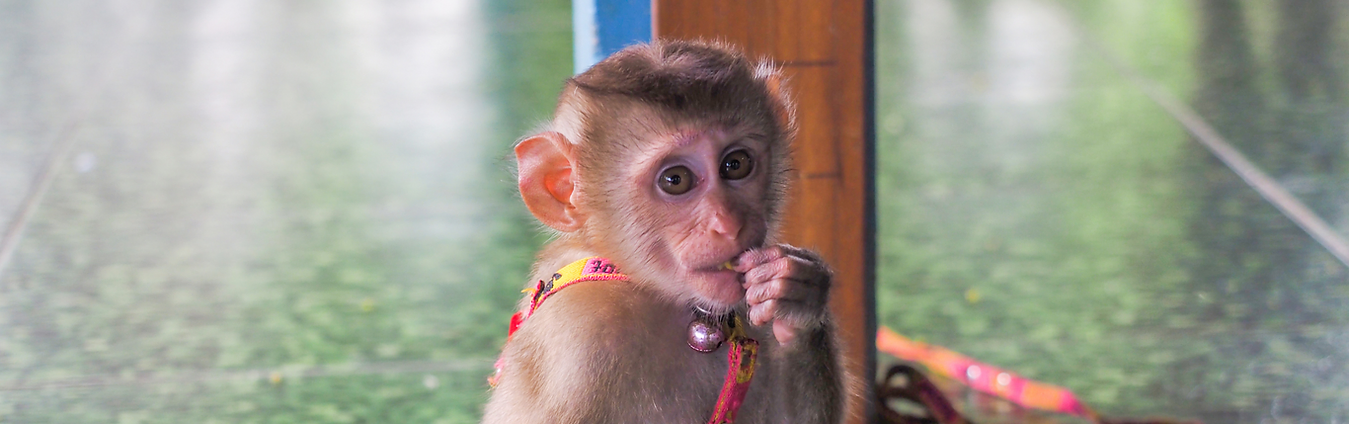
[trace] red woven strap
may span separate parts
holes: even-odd
[[[749,338],[744,334],[739,317],[735,316],[731,321],[733,331],[727,355],[728,363],[727,373],[713,413],[707,424],[729,424],[734,423],[736,415],[742,404],[751,382],[757,364],[758,342]]]

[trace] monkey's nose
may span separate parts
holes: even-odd
[[[743,226],[742,220],[728,210],[722,209],[717,211],[712,212],[707,222],[709,231],[715,234],[729,239],[733,239],[737,238]]]
[[[733,242],[737,240],[744,226],[743,216],[733,206],[735,200],[731,197],[736,194],[714,188],[703,200],[699,213],[704,214],[704,223],[708,231],[712,234]]]

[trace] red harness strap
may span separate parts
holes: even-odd
[[[740,408],[747,392],[757,364],[758,342],[748,337],[743,330],[743,324],[737,314],[729,321],[732,332],[727,356],[728,368],[713,414],[707,424],[729,424],[734,423],[736,414]]]
[[[729,320],[732,332],[727,356],[728,370],[713,413],[708,424],[732,424],[747,392],[757,364],[758,342],[745,335],[740,317],[736,316]],[[550,296],[560,290],[573,284],[586,281],[625,281],[629,278],[620,272],[609,260],[599,257],[590,257],[569,264],[553,274],[549,281],[540,280],[534,289],[525,289],[531,300],[528,310],[512,315],[507,341],[517,330],[542,304]],[[495,387],[504,365],[502,357],[496,361],[496,373],[487,380]]]

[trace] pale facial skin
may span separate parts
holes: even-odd
[[[633,162],[634,171],[626,180],[654,214],[650,231],[657,232],[662,243],[653,243],[651,256],[662,261],[662,266],[691,289],[692,301],[705,309],[724,312],[744,300],[748,307],[748,319],[755,325],[773,324],[773,334],[781,344],[789,344],[799,331],[822,325],[831,274],[824,262],[810,252],[783,244],[764,245],[768,230],[768,220],[762,206],[772,178],[765,163],[770,146],[761,135],[748,128],[732,127],[695,131],[677,131],[660,138],[653,148],[639,153]]]

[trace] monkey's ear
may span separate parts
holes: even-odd
[[[573,146],[562,134],[549,131],[529,137],[515,146],[519,175],[519,189],[527,207],[536,218],[546,225],[559,231],[570,232],[578,230],[582,224],[582,216],[571,201],[574,188],[573,171],[575,160],[572,150]]]
[[[764,85],[767,89],[771,102],[772,111],[779,122],[783,126],[794,136],[796,126],[795,117],[795,108],[785,76],[780,69],[767,60],[759,64],[756,69],[756,77],[763,81]]]

